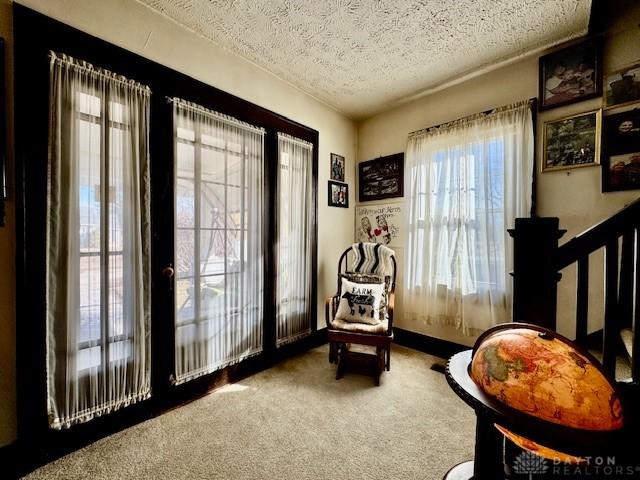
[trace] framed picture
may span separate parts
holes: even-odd
[[[337,207],[348,208],[349,205],[348,184],[336,182],[329,180],[328,183],[328,206]]]
[[[367,201],[401,197],[403,196],[404,177],[404,153],[394,154],[395,155],[386,156],[373,160],[362,162],[358,165],[359,170],[358,181],[360,202]]]
[[[539,62],[539,99],[540,111],[582,101],[591,98],[602,96],[602,44],[600,39],[592,39],[540,57]]]
[[[543,131],[543,153],[542,172],[546,171],[598,165],[600,157],[600,139],[602,110],[596,110],[585,113],[563,118],[545,123]]]
[[[640,61],[635,63],[614,71],[605,76],[604,88],[605,94],[604,103],[605,107],[620,106],[640,101]]]
[[[605,116],[603,120],[603,137],[602,188],[603,192],[637,189],[640,189],[640,105],[635,109],[612,115]]]
[[[337,154],[331,153],[330,160],[330,179],[341,182],[345,182],[345,158],[342,156]]]

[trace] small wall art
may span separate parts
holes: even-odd
[[[640,60],[623,68],[615,70],[605,76],[604,87],[604,104],[606,108],[610,107],[626,105],[640,101]]]
[[[334,207],[349,208],[349,203],[348,184],[333,181],[329,180],[328,183],[328,206]]]
[[[336,181],[341,182],[345,182],[345,158],[342,156],[331,152],[330,161],[330,179]]]
[[[359,197],[359,202],[401,197],[403,196],[404,176],[404,153],[381,157],[373,160],[362,162],[358,165],[359,173],[358,177]]]
[[[640,189],[640,104],[638,108],[613,115],[606,115],[603,120],[603,135],[602,188],[603,192],[637,189]]]

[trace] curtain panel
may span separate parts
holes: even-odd
[[[182,383],[223,368],[261,352],[263,343],[264,249],[264,130],[230,117],[178,99],[173,99],[175,147],[175,305],[175,383]]]
[[[96,68],[85,62],[50,52],[50,130],[48,163],[46,289],[47,366],[47,404],[50,426],[57,429],[81,423],[150,396],[150,294],[149,113],[149,88],[108,71]]]
[[[282,133],[278,133],[278,169],[279,173],[278,186],[278,263],[276,319],[277,325],[277,346],[292,342],[311,333],[310,321],[311,317],[312,281],[312,251],[314,203],[313,192],[313,144]]]
[[[513,226],[515,218],[528,216],[531,208],[534,140],[531,108],[528,100],[410,135],[407,148],[406,184],[407,222],[404,307],[406,319],[423,323],[453,325],[467,335],[475,335],[496,324],[510,320],[512,297],[509,273],[512,267],[512,246],[507,230]]]

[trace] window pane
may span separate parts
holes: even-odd
[[[201,201],[200,205],[201,211],[200,215],[202,228],[225,228],[225,220],[224,216],[225,208],[225,187],[223,184],[211,183],[201,183]]]
[[[182,323],[190,321],[195,318],[195,296],[194,281],[192,277],[187,279],[179,279],[175,281],[176,295],[176,323]]]
[[[237,229],[241,228],[242,222],[242,191],[240,187],[227,186],[227,229]]]
[[[101,113],[101,99],[93,95],[81,92],[77,92],[76,99],[77,103],[76,108],[78,112],[93,116],[99,117]]]
[[[223,274],[218,276],[204,277],[201,283],[200,299],[201,303],[201,313],[200,318],[212,320],[219,319],[223,317],[225,313],[225,278]]]
[[[79,120],[79,146],[80,152],[78,169],[79,169],[79,186],[80,246],[80,251],[98,251],[100,247],[101,221],[101,206],[100,202],[101,190],[100,178],[101,174],[100,152],[101,148],[100,126],[83,120]]]
[[[123,254],[112,254],[108,256],[109,279],[108,312],[109,320],[109,326],[108,333],[109,337],[120,336],[124,334],[123,316],[124,286]]]
[[[242,232],[238,230],[227,230],[227,272],[237,272],[241,271],[241,253]]]
[[[224,230],[203,230],[200,234],[200,275],[224,274],[225,270],[225,234]]]
[[[240,186],[242,185],[243,171],[243,163],[242,158],[238,155],[228,155],[227,172],[227,182],[229,185]]]
[[[80,303],[79,307],[80,321],[80,334],[79,343],[90,341],[99,341],[101,337],[101,278],[100,255],[95,256],[80,256],[80,263],[79,287]]]
[[[195,151],[193,145],[181,142],[177,142],[176,176],[183,178],[194,178],[194,157]]]
[[[179,127],[177,129],[177,138],[182,139],[193,142],[195,139],[195,132],[192,130],[187,128]]]
[[[191,277],[195,275],[194,267],[195,237],[195,231],[191,229],[187,230],[183,229],[178,229],[176,232],[175,246],[176,268],[176,275],[178,279],[187,277]]]
[[[194,185],[193,180],[187,180],[178,178],[175,185],[176,193],[176,206],[175,219],[177,227],[195,227],[195,213],[194,190]]]
[[[201,175],[203,181],[225,183],[225,153],[218,150],[214,150],[206,148],[202,148],[201,153],[202,156],[201,161],[201,168],[202,170]]]

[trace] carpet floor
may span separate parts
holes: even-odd
[[[228,385],[184,406],[105,438],[32,472],[27,479],[206,479],[239,480],[399,479],[439,480],[455,464],[472,458],[475,422],[473,413],[449,388],[443,375],[430,368],[437,358],[406,348],[394,347],[390,372],[383,373],[380,387],[374,387],[371,377],[349,374],[339,381],[334,380],[335,366],[327,362],[327,347],[323,346],[283,362],[272,368],[250,377],[237,384]]]

